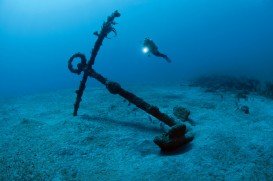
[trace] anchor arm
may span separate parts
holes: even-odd
[[[89,73],[90,76],[97,80],[104,85],[105,85],[111,94],[117,94],[121,96],[127,100],[131,103],[135,105],[139,108],[166,124],[171,127],[175,125],[176,125],[176,123],[174,119],[165,114],[161,112],[160,111],[158,107],[151,105],[142,99],[130,92],[122,88],[119,84],[115,82],[109,81],[104,77],[100,74],[96,72],[96,71],[92,69]]]

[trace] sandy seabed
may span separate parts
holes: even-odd
[[[236,108],[236,100],[234,95],[230,93],[222,94],[223,98],[217,93],[208,93],[199,88],[178,85],[170,86],[156,86],[128,86],[127,88],[150,103],[158,106],[162,112],[172,115],[173,107],[180,106],[188,108],[191,112],[190,118],[195,122],[191,125],[187,123],[189,129],[195,136],[193,142],[177,152],[165,155],[153,142],[153,138],[163,132],[159,121],[149,117],[146,113],[132,105],[120,97],[109,94],[104,87],[91,88],[87,89],[77,117],[72,116],[75,95],[73,90],[62,90],[53,92],[0,100],[0,180],[170,180],[239,180],[243,179],[252,180],[273,180],[273,100],[251,94],[247,101],[241,101],[240,104],[250,106],[250,115],[245,114]]]

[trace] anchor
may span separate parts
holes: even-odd
[[[193,140],[193,136],[186,136],[187,130],[186,125],[177,122],[171,117],[161,112],[158,107],[152,105],[148,103],[134,94],[122,88],[119,83],[111,81],[95,71],[93,67],[96,57],[105,38],[108,38],[109,33],[114,33],[115,37],[117,34],[116,30],[113,25],[116,25],[115,19],[122,15],[117,11],[113,12],[103,24],[100,31],[97,31],[93,33],[97,38],[97,39],[92,50],[90,58],[88,62],[85,55],[81,53],[76,53],[72,55],[68,62],[68,68],[71,72],[79,75],[83,72],[83,76],[79,86],[79,88],[76,92],[76,100],[74,104],[74,109],[73,116],[77,116],[81,100],[87,83],[88,77],[92,77],[105,86],[111,94],[119,95],[127,100],[150,115],[156,118],[170,127],[169,131],[162,134],[162,135],[155,137],[154,142],[156,144],[160,147],[162,151],[172,151],[177,149],[185,145]],[[72,64],[75,59],[79,59],[80,61],[75,69]]]

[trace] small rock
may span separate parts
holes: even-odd
[[[21,120],[21,124],[30,124],[31,121],[28,119],[24,118]]]
[[[190,111],[188,109],[178,106],[177,106],[173,108],[173,112],[174,116],[181,120],[187,120],[189,119]]]
[[[249,111],[249,107],[247,106],[243,106],[239,109],[246,114],[247,114],[251,113]]]

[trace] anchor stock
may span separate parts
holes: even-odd
[[[116,34],[116,29],[112,26],[116,24],[114,21],[115,18],[120,17],[120,13],[116,10],[112,15],[108,17],[106,22],[104,22],[100,32],[95,32],[94,34],[98,37],[93,49],[91,55],[90,59],[87,64],[83,65],[84,60],[86,63],[86,59],[84,55],[79,53],[73,55],[70,59],[68,63],[68,67],[71,72],[74,73],[80,74],[81,70],[82,71],[84,72],[83,77],[80,83],[79,89],[76,92],[77,95],[76,100],[74,106],[74,110],[73,115],[76,116],[79,108],[86,85],[87,80],[89,75],[89,71],[92,67],[95,61],[97,55],[104,39],[107,38],[107,35],[112,32]],[[81,62],[82,63],[78,64],[78,69],[74,69],[74,71],[71,70],[73,70],[72,66],[72,62],[74,58],[81,58]]]

